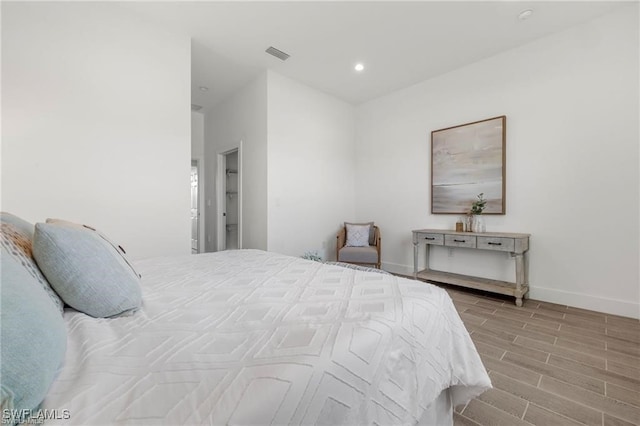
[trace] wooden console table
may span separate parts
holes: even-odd
[[[483,232],[485,233],[458,232],[446,230],[430,229],[412,230],[413,235],[414,255],[414,278],[450,284],[483,290],[496,293],[514,296],[516,305],[522,307],[522,300],[528,291],[528,254],[530,234]],[[516,260],[516,277],[515,282],[508,282],[478,277],[433,270],[429,268],[429,250],[431,245],[443,246],[448,248],[459,247],[507,252]],[[418,271],[418,260],[419,248],[422,243],[426,247],[426,262],[424,270]]]

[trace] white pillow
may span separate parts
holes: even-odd
[[[346,246],[351,247],[369,247],[369,239],[370,225],[362,225],[346,224]]]
[[[371,246],[375,245],[375,235],[374,222],[372,221],[370,222],[355,223],[351,222],[344,222],[344,227],[348,224],[357,225],[368,225],[370,226],[369,237],[369,246]]]

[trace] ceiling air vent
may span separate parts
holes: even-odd
[[[265,52],[283,61],[287,60],[290,56],[290,55],[272,46],[271,46],[265,50]]]
[[[194,104],[191,104],[191,110],[194,111],[198,111],[203,108],[202,106]]]

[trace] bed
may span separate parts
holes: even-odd
[[[471,340],[446,292],[432,285],[377,272],[363,271],[257,250],[233,250],[224,252],[150,259],[134,263],[141,276],[142,308],[114,318],[95,318],[65,306],[62,316],[67,337],[61,365],[37,413],[53,424],[236,424],[240,425],[357,424],[452,424],[452,407],[464,403],[492,386]],[[3,270],[3,319],[7,292]],[[3,357],[7,350],[3,334]]]

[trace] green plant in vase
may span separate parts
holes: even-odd
[[[487,201],[483,198],[484,193],[481,193],[477,195],[478,200],[473,202],[472,205],[470,213],[474,215],[481,215],[486,206]]]
[[[470,214],[473,215],[473,219],[472,232],[485,232],[485,225],[483,220],[480,216],[484,210],[486,206],[487,201],[483,197],[485,193],[481,193],[477,195],[477,200],[473,202],[470,210]]]

